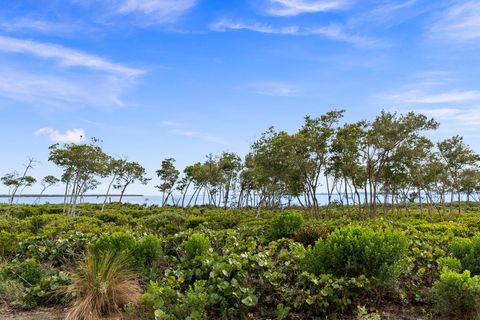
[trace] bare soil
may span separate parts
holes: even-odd
[[[63,320],[65,317],[65,313],[63,310],[55,309],[45,309],[41,308],[31,311],[14,311],[10,309],[0,309],[0,320]]]

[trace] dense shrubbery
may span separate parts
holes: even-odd
[[[306,270],[318,275],[326,273],[341,277],[342,276],[357,277],[363,275],[377,278],[383,283],[397,278],[402,270],[407,255],[408,245],[407,239],[402,233],[390,229],[380,230],[374,230],[368,227],[361,227],[349,226],[338,229],[333,232],[324,240],[319,240],[311,251],[309,251],[305,260],[305,266]]]
[[[329,234],[329,230],[324,226],[317,224],[312,223],[304,225],[295,232],[294,240],[300,242],[306,246],[315,244],[317,240],[321,239],[325,239]]]
[[[101,299],[99,290],[88,292],[84,286],[94,279],[111,279],[107,270],[103,277],[85,259],[86,251],[91,250],[90,260],[100,262],[118,256],[130,291],[136,293],[141,289],[145,306],[136,309],[134,300],[123,298],[102,307],[94,312],[109,313],[114,305],[134,310],[135,318],[153,319],[266,318],[286,319],[339,318],[358,310],[364,315],[386,303],[416,306],[429,312],[437,312],[451,318],[474,317],[478,295],[478,237],[472,237],[480,231],[480,217],[475,214],[466,214],[451,221],[442,221],[440,216],[425,222],[412,210],[412,217],[389,217],[385,219],[357,219],[340,215],[318,220],[305,219],[299,210],[280,213],[266,209],[258,219],[254,210],[224,210],[209,208],[194,208],[189,210],[112,204],[103,214],[96,205],[80,205],[76,216],[62,215],[59,206],[13,206],[7,215],[4,205],[0,208],[0,300],[16,308],[56,305],[68,306],[68,300],[91,296]],[[441,309],[445,302],[459,296],[450,310]],[[77,295],[67,295],[60,289],[73,283],[71,290]]]
[[[480,275],[480,234],[470,239],[462,238],[458,238],[453,241],[450,246],[450,251],[452,252],[453,256],[460,260],[462,267],[468,270],[473,274]]]
[[[275,216],[272,222],[272,226],[271,235],[273,239],[278,239],[284,237],[292,237],[299,228],[304,224],[304,220],[303,216],[299,213],[295,212],[289,212],[285,213],[281,213]]]
[[[211,246],[210,242],[208,238],[201,234],[196,233],[191,235],[185,243],[185,254],[187,259],[192,260],[196,258],[197,257],[201,257],[205,255],[208,251]]]
[[[14,260],[7,264],[0,265],[0,296],[13,306],[23,309],[32,309],[38,306],[53,305],[64,299],[60,288],[69,283],[69,276],[64,272],[59,272],[55,270],[49,270],[44,268],[35,259],[27,259],[23,261]]]
[[[155,235],[148,235],[138,240],[130,233],[126,232],[122,233],[118,232],[111,234],[103,235],[90,245],[89,250],[94,257],[102,257],[106,254],[117,255],[126,255],[131,265],[139,272],[146,274],[153,271],[155,264],[162,258],[163,253],[160,241]]]
[[[437,310],[442,313],[458,319],[478,319],[480,316],[480,276],[475,276],[471,277],[470,273],[467,269],[462,273],[457,272],[446,268],[441,273],[440,278],[435,284],[432,292]]]

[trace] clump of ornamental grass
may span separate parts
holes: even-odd
[[[67,292],[77,297],[67,313],[66,320],[87,320],[96,319],[116,312],[126,305],[137,305],[140,296],[141,290],[137,276],[132,268],[132,263],[129,258],[125,253],[118,253],[108,251],[98,254],[88,253],[86,258],[77,271],[73,275],[73,283],[67,287]]]

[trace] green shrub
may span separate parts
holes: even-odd
[[[205,286],[205,281],[197,281],[184,293],[177,294],[172,288],[159,286],[159,284],[155,282],[151,282],[146,293],[142,296],[142,300],[149,306],[154,309],[155,320],[181,320],[185,319],[192,320],[197,320],[208,319],[206,310],[208,303],[208,295]]]
[[[460,260],[463,268],[470,271],[473,275],[480,275],[480,237],[478,235],[470,239],[460,238],[454,239],[451,244],[449,248],[454,257]]]
[[[163,253],[160,239],[153,235],[147,235],[138,241],[134,250],[133,255],[136,264],[139,269],[148,272],[154,265],[163,255]]]
[[[461,262],[457,258],[451,257],[443,257],[438,260],[438,269],[441,273],[442,272],[447,269],[448,270],[456,272],[461,272],[462,268],[462,266]]]
[[[350,313],[353,307],[352,303],[364,294],[366,290],[370,285],[369,280],[363,275],[357,278],[337,277],[330,275],[324,274],[317,276],[308,272],[304,272],[295,278],[294,289],[284,300],[286,305],[295,306],[297,310],[301,312],[305,319],[337,319],[340,314]]]
[[[190,228],[194,229],[195,228],[202,224],[206,223],[206,217],[202,216],[203,215],[190,214],[187,218],[187,227]]]
[[[1,230],[0,233],[0,255],[1,257],[5,257],[10,255],[14,253],[18,250],[18,241],[16,237],[12,233]]]
[[[68,283],[70,279],[66,273],[51,269],[47,270],[42,268],[36,260],[32,259],[28,259],[23,261],[13,261],[0,267],[0,297],[13,306],[19,308],[27,310],[32,309],[38,306],[48,306],[62,301],[63,297],[60,293],[59,289]]]
[[[207,253],[211,246],[211,244],[208,238],[202,234],[194,233],[186,240],[185,245],[185,249],[186,257],[188,260],[192,260],[196,257],[200,256],[204,256]]]
[[[44,275],[44,271],[36,260],[32,259],[26,259],[28,260],[20,261],[14,260],[7,264],[2,265],[0,268],[0,279],[15,279],[19,280],[23,282],[27,285],[33,285],[38,284]]]
[[[480,277],[478,276],[471,277],[470,273],[467,269],[462,273],[460,273],[446,269],[440,274],[440,278],[435,284],[432,291],[432,294],[436,308],[441,313],[456,319],[477,319],[480,315]]]
[[[117,225],[126,225],[132,222],[133,219],[128,215],[124,213],[107,211],[105,212],[100,212],[95,214],[94,217],[106,223],[113,223]]]
[[[131,252],[135,249],[136,245],[136,240],[132,234],[128,233],[123,233],[119,232],[108,235],[103,235],[92,244],[90,246],[90,250],[94,256],[100,256],[106,252],[111,252],[109,253],[115,254],[123,252]]]
[[[295,233],[294,240],[301,243],[306,246],[310,245],[314,245],[316,241],[320,239],[324,239],[328,236],[329,232],[326,228],[320,225],[316,224],[307,224],[299,228]]]
[[[114,254],[124,254],[129,257],[130,261],[137,270],[143,272],[148,273],[154,265],[163,255],[161,243],[160,239],[153,235],[148,235],[137,241],[133,235],[129,233],[116,233],[109,235],[103,235],[92,244],[89,249],[92,254],[97,257],[101,257],[107,253]]]
[[[184,228],[186,224],[186,219],[184,216],[174,212],[163,212],[165,213],[156,214],[145,217],[141,220],[141,224],[147,229],[155,233],[167,235],[168,234],[173,234],[178,232]]]
[[[87,233],[94,234],[100,234],[106,231],[102,221],[93,217],[88,216],[84,216],[76,215],[78,216],[63,215],[63,218],[60,218],[53,220],[42,228],[42,234],[48,236],[57,236],[61,234],[65,234],[77,232]]]
[[[9,279],[5,279],[0,281],[0,300],[2,300],[9,304],[16,304],[16,302],[20,302],[25,294],[26,289],[22,282],[18,280]]]
[[[77,262],[83,255],[89,243],[94,239],[93,235],[84,234],[80,232],[75,232],[64,237],[54,238],[47,236],[37,236],[33,238],[24,240],[21,244],[19,254],[21,257],[34,258],[41,262],[47,262],[56,267],[70,265]]]
[[[272,222],[272,226],[271,233],[273,239],[278,239],[284,237],[292,237],[299,228],[304,224],[304,220],[303,216],[299,213],[295,212],[284,212],[286,213],[281,213],[275,216]]]
[[[305,266],[306,270],[317,275],[325,273],[340,276],[357,277],[363,275],[377,278],[382,282],[396,279],[400,274],[407,255],[408,245],[407,239],[401,232],[390,229],[380,230],[374,230],[368,227],[348,226],[336,230],[329,235],[326,240],[320,240],[316,243],[315,247],[308,252],[305,259]]]
[[[40,214],[42,215],[37,215],[31,216],[25,219],[24,221],[29,222],[30,226],[30,230],[31,232],[36,234],[46,225],[51,221],[64,218],[64,216],[57,214],[53,215],[49,214]]]

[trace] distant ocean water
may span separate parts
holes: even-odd
[[[41,196],[43,197],[33,196],[23,196],[15,198],[14,203],[19,204],[62,204],[64,200],[63,196],[48,196]],[[162,205],[162,196],[158,195],[128,195],[123,197],[122,202],[134,204],[158,205]],[[100,195],[96,196],[89,195],[80,199],[80,203],[103,203],[105,198],[106,197]],[[323,193],[316,195],[320,205],[324,205],[328,203],[328,195]],[[118,202],[120,197],[115,195],[107,197],[107,202]],[[332,202],[340,202],[340,198],[337,194],[333,194],[331,198]],[[470,197],[470,202],[479,201],[479,195],[476,194]],[[0,203],[8,203],[9,199],[10,198],[1,196],[0,199]],[[199,197],[197,201],[199,205],[203,204],[203,198]],[[290,204],[299,205],[298,201],[295,198]],[[461,199],[466,202],[467,196],[462,194]],[[187,196],[185,200],[185,204],[189,202],[191,196]],[[450,195],[446,195],[446,202],[450,201]],[[349,196],[349,203],[352,204],[352,200]],[[343,202],[346,203],[345,197],[343,197]],[[456,194],[454,201],[457,201]],[[381,199],[383,202],[383,197],[379,196]],[[286,199],[281,202],[286,203]],[[168,204],[173,204],[171,200]],[[179,198],[177,197],[175,197],[175,201]],[[363,193],[362,195],[362,202],[363,200]]]
[[[14,203],[19,204],[63,204],[64,197],[59,195],[60,196],[27,196],[15,197]],[[132,196],[124,196],[121,202],[135,204],[158,205],[162,205],[162,196],[156,195],[145,195],[141,196],[136,195]],[[106,197],[102,196],[93,196],[89,195],[80,199],[80,203],[103,203]],[[325,194],[319,194],[317,197],[322,205],[328,203],[328,196]],[[109,196],[106,202],[118,202],[120,197],[118,196]],[[0,197],[0,203],[8,203],[9,199],[8,197]],[[198,197],[197,202],[199,205],[203,204],[203,197]],[[184,203],[187,204],[190,200],[191,196],[187,196]],[[296,200],[292,200],[292,204],[299,204]],[[331,198],[335,200],[339,198],[334,196]],[[177,195],[175,201],[179,200]],[[172,204],[171,199],[168,204]]]
[[[40,196],[42,197],[34,196],[16,197],[13,203],[22,204],[63,204],[64,198],[63,196]],[[162,200],[162,196],[124,196],[121,202],[136,204],[143,204],[147,203],[148,205],[155,204],[161,204]],[[102,196],[88,196],[80,199],[80,203],[103,203],[106,197]],[[107,198],[107,202],[118,202],[120,197],[118,196],[111,196]],[[9,198],[7,197],[0,197],[0,203],[9,203]]]

